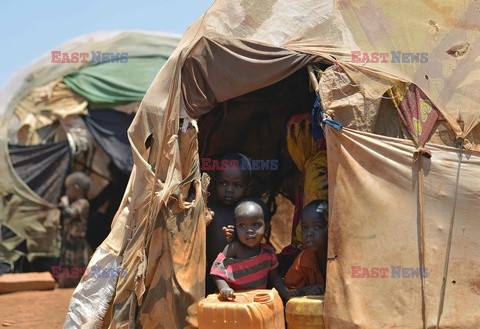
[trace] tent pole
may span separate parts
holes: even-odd
[[[318,95],[319,93],[319,83],[315,75],[313,67],[310,64],[308,67],[309,78],[312,85],[314,89],[316,94]]]
[[[425,270],[426,266],[425,257],[426,246],[425,241],[425,212],[424,208],[425,202],[425,194],[424,190],[425,186],[424,179],[423,162],[424,150],[421,146],[413,153],[416,157],[415,161],[417,165],[417,172],[418,176],[417,181],[418,185],[417,189],[417,193],[418,201],[417,200],[418,224],[417,222],[419,233],[419,259],[421,275],[420,274],[421,282],[422,312],[423,329],[427,328],[426,300],[425,299]]]

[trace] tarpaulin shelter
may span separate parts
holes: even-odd
[[[15,75],[0,95],[1,131],[1,150],[2,162],[0,190],[3,200],[0,209],[0,262],[12,264],[24,255],[30,262],[39,257],[58,257],[60,250],[59,210],[57,205],[64,188],[63,183],[67,174],[74,170],[80,170],[89,174],[93,182],[89,195],[91,201],[88,240],[94,248],[108,235],[111,221],[120,201],[133,165],[133,158],[126,133],[140,102],[159,69],[163,66],[179,42],[179,36],[155,32],[131,31],[101,32],[76,38],[58,47]]]
[[[401,3],[386,1],[227,1],[217,0],[206,13],[187,30],[177,48],[151,85],[129,130],[135,164],[121,205],[114,220],[111,233],[95,253],[90,264],[106,267],[124,267],[130,273],[125,277],[100,280],[90,277],[83,280],[73,294],[65,327],[95,328],[103,321],[112,328],[184,328],[196,325],[196,303],[203,297],[205,272],[205,186],[209,182],[200,176],[198,131],[210,116],[221,119],[222,128],[235,135],[257,113],[241,115],[248,105],[235,107],[247,97],[261,99],[260,94],[272,86],[271,99],[283,98],[285,89],[273,87],[289,79],[309,65],[329,62],[329,68],[310,71],[314,88],[320,97],[323,113],[318,105],[314,117],[325,126],[328,159],[329,235],[329,256],[324,318],[329,328],[477,328],[480,321],[479,270],[478,214],[480,202],[478,133],[480,113],[479,72],[480,13],[477,1],[450,2],[441,0]],[[221,152],[239,140],[217,140]],[[343,130],[332,129],[330,118],[343,124]],[[385,269],[386,277],[378,276],[379,269]],[[381,54],[389,55],[385,61],[379,59]]]

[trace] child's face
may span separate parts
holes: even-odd
[[[248,185],[248,174],[241,170],[237,169],[221,170],[217,176],[216,187],[216,193],[219,199],[223,204],[228,205],[234,205],[244,197],[246,193]]]
[[[323,214],[321,213],[313,213],[307,214],[302,214],[301,222],[302,234],[302,239],[304,244],[306,248],[318,254],[326,253],[327,248],[328,236],[328,231],[325,222],[322,218]]]
[[[258,246],[261,242],[265,234],[266,226],[264,221],[263,212],[260,206],[255,204],[249,204],[245,207],[249,207],[240,214],[235,217],[236,231],[239,241],[245,245],[251,248]]]
[[[84,190],[78,186],[73,184],[67,180],[65,184],[65,188],[66,188],[65,194],[69,200],[71,202],[81,198],[84,197]]]

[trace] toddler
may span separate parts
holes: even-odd
[[[287,301],[289,293],[277,270],[278,264],[274,249],[270,246],[261,242],[265,234],[269,227],[268,214],[265,204],[261,200],[253,199],[244,199],[234,208],[234,215],[237,239],[228,244],[221,253],[219,253],[214,263],[210,272],[219,291],[221,298],[226,299],[233,297],[234,290],[266,289],[268,280],[271,286],[275,287],[284,301]]]

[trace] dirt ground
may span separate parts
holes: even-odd
[[[0,295],[0,328],[25,328],[46,329],[63,328],[63,326],[67,311],[71,295],[73,294],[74,289],[60,289],[56,288],[55,290],[43,291],[31,291],[10,293]]]

